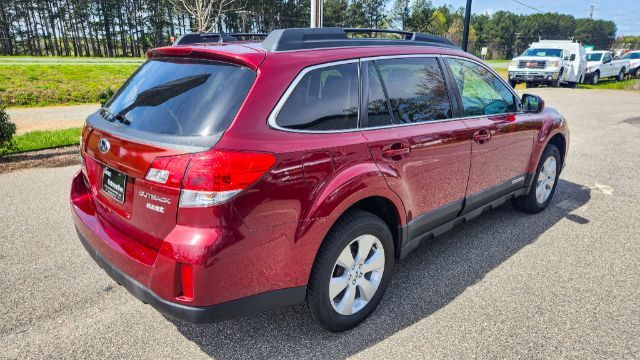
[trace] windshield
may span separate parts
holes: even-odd
[[[590,62],[595,62],[600,61],[603,55],[603,53],[591,53],[587,54],[587,61]]]
[[[527,49],[523,54],[523,56],[538,57],[562,57],[562,49],[555,49],[542,48],[538,49]]]
[[[124,84],[105,107],[106,111],[104,118],[108,121],[121,124],[129,128],[156,134],[187,136],[204,136],[220,133],[228,127],[246,96],[256,76],[252,70],[239,66],[221,62],[189,59],[155,59],[147,62]]]
[[[623,56],[622,55],[622,59],[640,59],[640,52],[631,52],[629,53],[628,53]]]

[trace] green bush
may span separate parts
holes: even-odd
[[[10,121],[10,117],[2,107],[0,107],[0,155],[4,154],[12,149],[14,145],[13,141],[13,137],[16,131],[16,125]]]
[[[111,98],[114,95],[115,91],[113,87],[110,87],[105,90],[101,91],[98,95],[99,103],[100,101],[101,106],[104,106]]]

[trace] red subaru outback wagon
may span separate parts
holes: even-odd
[[[512,199],[518,209],[538,213],[551,202],[566,155],[570,136],[564,118],[535,95],[519,96],[489,67],[443,38],[417,33],[397,32],[398,38],[362,36],[378,30],[324,28],[275,30],[261,41],[248,41],[254,34],[188,34],[171,46],[148,51],[147,60],[101,110],[89,116],[83,130],[81,146],[82,168],[72,181],[70,197],[78,237],[95,261],[114,279],[137,298],[173,318],[194,322],[210,322],[305,301],[314,320],[327,330],[340,331],[354,327],[374,311],[390,282],[395,263],[423,242]]]

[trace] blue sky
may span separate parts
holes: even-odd
[[[577,18],[589,16],[589,8],[592,3],[595,6],[594,11],[594,18],[608,20],[613,20],[617,25],[618,31],[618,35],[640,35],[640,0],[556,0],[552,1],[532,0],[517,0],[519,1],[546,12],[555,12],[573,15]],[[508,10],[516,13],[527,14],[536,12],[511,0],[473,0],[472,5],[472,11],[475,13],[492,13],[501,10]],[[466,0],[432,0],[432,3],[437,6],[450,4],[457,8],[466,4]]]

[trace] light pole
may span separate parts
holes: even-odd
[[[467,0],[465,10],[464,26],[462,44],[462,49],[466,52],[467,50],[470,25],[471,7],[472,0]]]
[[[313,28],[323,27],[322,21],[323,15],[323,0],[311,0],[311,16],[310,27]]]

